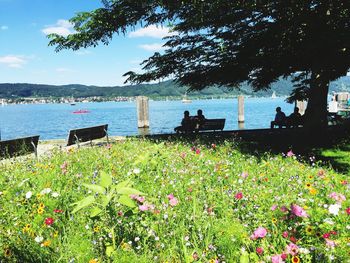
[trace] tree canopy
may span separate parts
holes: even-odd
[[[50,43],[59,51],[66,48],[75,50],[101,44],[109,44],[114,34],[126,34],[139,24],[143,26],[156,25],[169,26],[176,33],[166,38],[164,53],[156,53],[143,62],[144,73],[126,72],[128,82],[139,83],[166,78],[173,78],[182,84],[198,90],[214,85],[221,85],[235,87],[246,81],[257,90],[266,89],[281,77],[292,77],[296,83],[292,99],[308,99],[307,115],[311,120],[316,118],[319,124],[325,124],[328,88],[329,82],[345,75],[350,67],[350,1],[334,0],[319,0],[287,1],[283,0],[267,1],[251,0],[229,1],[225,0],[157,1],[102,0],[104,6],[91,12],[79,13],[71,19],[77,33],[65,37],[53,34]]]

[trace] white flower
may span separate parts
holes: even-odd
[[[28,199],[31,198],[32,194],[32,192],[30,191],[28,191],[25,196],[27,200]]]
[[[139,174],[140,173],[140,169],[136,168],[134,169],[133,170],[134,175],[135,174]]]
[[[87,229],[89,229],[89,225],[85,225],[85,229],[89,230]]]
[[[137,242],[141,239],[139,237],[135,237],[134,241],[135,239],[135,242]]]
[[[331,225],[334,225],[334,223],[331,218],[327,218],[323,220],[325,221],[324,222]]]
[[[52,197],[56,198],[57,197],[61,194],[58,194],[60,193],[54,192],[50,195],[52,195]]]
[[[43,237],[39,236],[38,235],[35,239],[35,240],[37,243],[41,243],[43,241]]]
[[[50,193],[52,190],[49,188],[45,188],[39,193],[42,195]]]
[[[299,252],[302,254],[308,254],[311,252],[306,248],[299,248]]]
[[[332,204],[334,205],[330,205],[328,211],[329,209],[329,213],[334,215],[338,215],[339,211],[339,210],[341,207],[341,205],[339,204]]]

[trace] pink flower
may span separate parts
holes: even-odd
[[[286,249],[286,253],[291,255],[294,256],[298,254],[299,248],[296,244],[292,243],[288,244],[290,245],[287,245]]]
[[[293,204],[291,206],[291,210],[292,214],[293,214],[299,217],[306,217],[304,218],[308,217],[308,215],[305,210],[301,207],[297,205]]]
[[[145,205],[140,205],[139,207],[140,211],[147,211],[149,208],[149,206],[144,204]]]
[[[271,208],[272,211],[275,211],[277,207],[277,205],[273,205]]]
[[[326,245],[327,247],[334,248],[336,245],[335,241],[328,239],[326,239]]]
[[[324,233],[322,237],[326,239],[328,239],[330,237],[330,233],[325,233],[325,235]]]
[[[292,150],[291,150],[287,152],[287,157],[291,157],[294,156],[294,152],[293,154]]]
[[[186,153],[184,152],[183,151],[180,155],[180,156],[183,160],[186,156]]]
[[[345,196],[341,194],[335,193],[337,192],[331,192],[333,193],[329,194],[329,197],[337,201],[338,204],[342,204],[341,203],[346,200]]]
[[[174,195],[173,194],[169,194],[168,196],[167,194],[167,198],[170,200],[174,198]]]
[[[283,206],[279,209],[283,212],[288,212],[288,208],[285,206]]]
[[[283,237],[286,238],[287,238],[289,234],[288,233],[287,231],[284,231],[282,234]]]
[[[281,254],[277,254],[279,255],[275,255],[271,257],[271,259],[272,263],[283,263],[284,261],[281,256]]]
[[[260,255],[263,254],[264,251],[262,247],[258,247],[257,249],[256,247],[256,253]]]
[[[212,143],[214,144],[211,144],[211,146],[214,150],[216,148],[216,144]]]
[[[263,227],[258,227],[250,237],[251,239],[256,240],[258,238],[264,238],[266,236],[267,232],[267,230]]]
[[[196,149],[195,153],[198,154],[200,154],[200,149]]]
[[[235,197],[238,201],[239,200],[243,198],[243,196],[242,192],[240,192],[236,194]]]
[[[248,177],[248,172],[242,172],[241,177],[246,178]]]
[[[169,204],[173,207],[177,205],[178,203],[177,197],[176,199],[175,197],[169,200]]]
[[[346,212],[349,216],[350,214],[350,208],[349,206],[346,210]]]

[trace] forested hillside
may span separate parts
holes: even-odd
[[[187,90],[187,87],[182,87],[171,81],[166,81],[155,84],[145,84],[129,86],[102,87],[96,86],[90,86],[75,84],[57,86],[53,85],[33,84],[20,83],[12,84],[8,83],[0,84],[0,98],[16,98],[39,97],[51,97],[55,98],[62,97],[91,97],[95,96],[108,97],[115,97],[119,96],[128,97],[143,95],[155,98],[171,96],[181,96],[185,94]],[[288,80],[280,80],[272,85],[271,89],[265,91],[253,92],[251,88],[245,84],[242,85],[240,90],[234,89],[230,89],[223,87],[213,87],[205,89],[201,91],[187,92],[188,96],[194,96],[198,97],[205,96],[232,96],[242,94],[242,95],[257,96],[270,96],[274,90],[278,96],[288,96],[292,89],[292,83]],[[350,77],[345,77],[331,83],[330,91],[350,91]]]

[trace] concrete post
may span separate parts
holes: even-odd
[[[297,101],[296,103],[296,107],[300,108],[299,109],[299,113],[302,115],[306,114],[305,113],[306,107],[306,101]]]
[[[137,104],[137,110],[138,124],[138,128],[148,128],[149,126],[149,101],[148,97],[142,96],[138,96],[136,100]]]
[[[238,95],[238,123],[244,123],[245,119],[244,121],[244,96],[240,95],[239,97]]]

